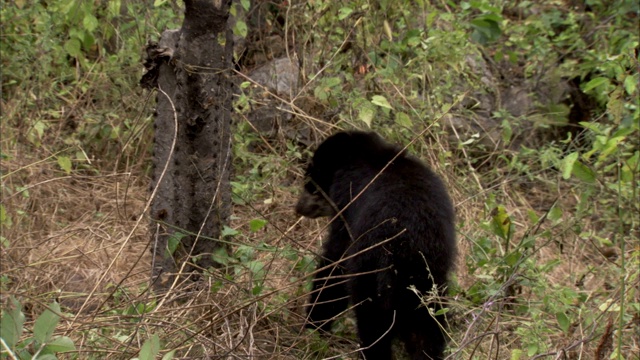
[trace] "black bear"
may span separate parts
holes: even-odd
[[[436,295],[442,295],[446,287],[448,276],[453,267],[456,250],[454,222],[454,208],[443,183],[437,175],[417,159],[408,155],[372,132],[350,131],[333,134],[318,146],[307,168],[304,189],[296,206],[296,213],[311,218],[326,216],[332,217],[328,238],[325,242],[307,311],[307,327],[330,330],[333,319],[348,308],[349,302],[354,307],[358,332],[365,359],[392,359],[391,342],[397,337],[404,342],[406,350],[412,359],[442,359],[446,342],[443,327],[442,315],[434,315],[441,308]],[[433,310],[431,315],[425,304]]]

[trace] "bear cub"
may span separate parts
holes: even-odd
[[[304,189],[296,206],[296,213],[311,218],[329,216],[332,220],[313,285],[310,301],[307,307],[307,327],[329,331],[333,320],[351,304],[355,312],[358,333],[364,359],[392,359],[391,343],[396,336],[404,343],[406,350],[412,359],[442,359],[446,341],[443,331],[444,317],[431,315],[425,304],[435,313],[441,308],[437,297],[444,294],[449,274],[453,268],[456,251],[454,220],[454,208],[443,183],[437,175],[416,158],[410,156],[372,132],[350,131],[335,133],[320,144],[306,170]]]

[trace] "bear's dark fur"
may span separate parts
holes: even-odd
[[[327,216],[333,218],[329,234],[313,285],[313,290],[307,310],[307,327],[329,331],[334,318],[346,309],[350,302],[354,306],[358,331],[365,359],[392,359],[391,342],[395,337],[400,337],[412,359],[441,359],[446,342],[442,327],[442,316],[432,316],[424,305],[426,301],[434,311],[441,309],[436,295],[442,295],[450,272],[453,268],[456,251],[453,206],[442,181],[428,168],[417,159],[400,152],[400,149],[387,143],[375,133],[351,131],[337,133],[326,139],[317,149],[307,169],[304,190],[296,206],[297,214],[312,218]]]

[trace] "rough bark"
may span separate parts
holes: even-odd
[[[148,71],[141,80],[143,87],[158,88],[154,129],[155,133],[151,189],[158,188],[151,204],[152,238],[155,263],[153,271],[157,284],[165,288],[174,277],[165,275],[176,274],[185,262],[184,274],[218,265],[210,255],[222,249],[226,251],[226,245],[218,241],[222,227],[229,218],[231,205],[229,175],[231,162],[230,145],[230,117],[232,105],[232,83],[230,77],[232,66],[233,43],[231,34],[227,27],[230,1],[210,0],[185,0],[185,18],[180,30],[166,30],[158,43],[150,43],[147,48],[148,59],[145,65]],[[169,244],[179,239],[179,245],[172,256],[167,256]]]

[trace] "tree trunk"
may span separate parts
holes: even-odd
[[[216,0],[185,0],[185,18],[181,29],[164,31],[158,44],[150,43],[147,47],[148,58],[145,66],[148,70],[141,80],[143,87],[158,89],[154,129],[155,133],[151,190],[157,189],[151,205],[152,239],[154,246],[154,281],[162,288],[169,286],[174,274],[181,270],[183,274],[217,265],[211,255],[228,247],[219,240],[222,226],[229,220],[231,205],[229,177],[231,161],[230,138],[230,119],[232,104],[232,83],[230,77],[232,66],[233,47],[232,35],[227,26],[230,1]]]

